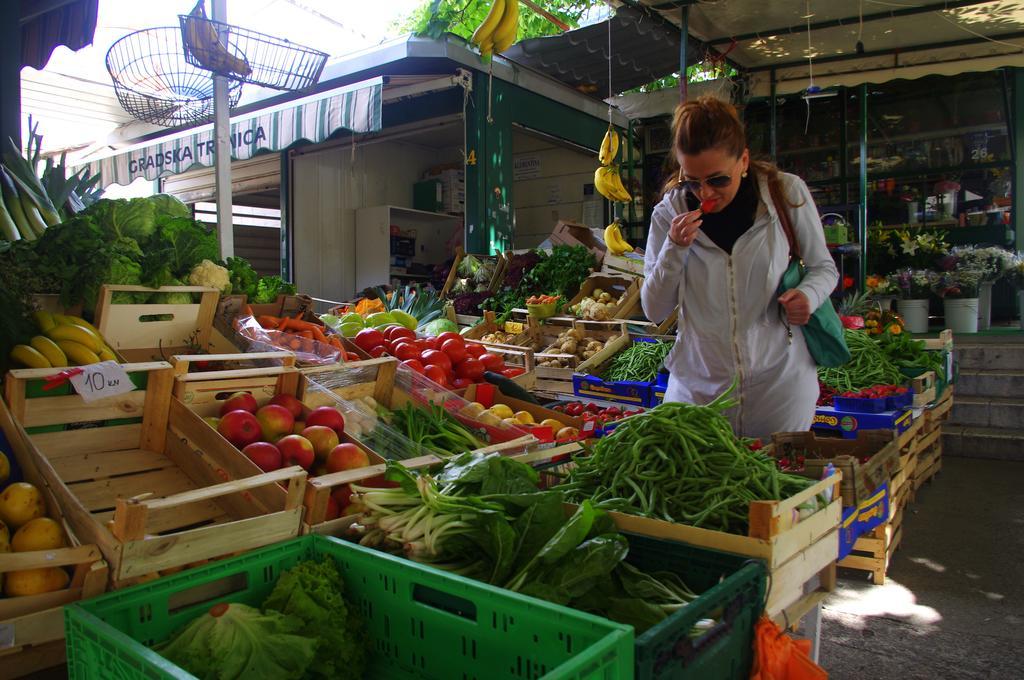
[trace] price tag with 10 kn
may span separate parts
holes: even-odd
[[[105,361],[81,367],[81,372],[71,376],[70,381],[75,390],[85,402],[89,402],[126,393],[135,390],[134,386],[125,370],[116,361]]]

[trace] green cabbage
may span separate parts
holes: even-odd
[[[157,194],[146,199],[153,204],[156,214],[171,217],[192,217],[192,213],[190,208],[176,197],[169,194]]]
[[[444,332],[453,332],[458,333],[458,325],[448,319],[436,319],[420,327],[418,330],[429,336],[435,337]]]
[[[151,295],[148,301],[151,303],[162,304],[192,304],[192,294],[187,292],[169,292],[167,293],[155,293]],[[163,285],[170,286],[184,286],[188,284],[176,279],[172,279]]]
[[[111,214],[112,225],[119,235],[134,239],[139,245],[144,247],[153,236],[156,230],[156,211],[155,206],[148,198],[134,198],[128,201],[119,202],[114,208]]]

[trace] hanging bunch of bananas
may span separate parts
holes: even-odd
[[[518,33],[519,23],[519,0],[493,0],[490,10],[484,20],[472,35],[470,42],[478,47],[482,56],[487,57],[494,53],[500,53],[508,49],[515,41]]]
[[[604,231],[604,241],[609,252],[615,255],[622,255],[626,253],[634,251],[634,247],[626,241],[621,232],[621,226],[620,221],[617,217],[612,223],[608,225]]]
[[[623,185],[618,166],[614,163],[618,154],[620,143],[619,135],[610,124],[601,144],[598,157],[601,165],[595,172],[595,186],[600,194],[609,200],[615,202],[630,202],[632,198]]]
[[[186,47],[201,67],[222,75],[235,74],[243,78],[252,74],[252,69],[244,57],[240,57],[230,52],[220,38],[217,29],[207,18],[204,6],[204,0],[200,0],[185,19],[185,43]]]

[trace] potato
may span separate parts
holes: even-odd
[[[579,437],[579,431],[577,428],[566,426],[558,430],[555,434],[555,439],[560,440],[567,439],[571,440]]]

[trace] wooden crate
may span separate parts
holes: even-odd
[[[923,426],[927,429],[935,428],[950,417],[953,404],[953,388],[951,384],[944,392],[940,401],[925,410],[923,416],[925,422]]]
[[[569,317],[560,317],[542,324],[532,321],[529,333],[538,334],[547,346],[544,351],[535,354],[537,380],[535,389],[539,392],[560,396],[574,394],[573,385],[573,375],[577,372],[585,372],[602,363],[628,345],[629,339],[625,321],[598,322],[573,319]],[[559,334],[569,328],[577,328],[587,337],[592,337],[606,344],[596,355],[581,361],[576,355],[562,354],[554,342]],[[552,359],[558,359],[570,365],[564,368],[548,367],[539,364]]]
[[[528,325],[522,322],[508,321],[498,325],[495,312],[488,310],[484,314],[480,322],[462,333],[463,337],[467,340],[473,340],[485,346],[507,347],[511,346],[519,348],[528,347],[530,337],[527,331]],[[499,331],[512,336],[508,341],[504,342],[485,341],[483,337]],[[535,351],[543,348],[536,346]]]
[[[608,512],[620,530],[763,560],[768,570],[770,587],[765,612],[771,618],[790,613],[791,607],[804,605],[808,597],[820,597],[815,593],[830,592],[835,588],[835,566],[838,555],[841,512],[840,488],[842,474],[837,471],[834,475],[814,483],[800,493],[781,501],[754,501],[749,506],[749,535],[745,536],[616,512]],[[518,459],[534,465],[543,465],[549,462],[564,462],[569,455],[564,446],[548,450],[528,453]],[[795,508],[827,490],[831,492],[833,500],[807,517],[800,518]]]
[[[217,289],[194,286],[166,286],[159,289],[152,289],[139,286],[102,285],[95,313],[95,325],[110,347],[128,362],[146,362],[166,360],[174,354],[196,353],[194,349],[218,351],[233,351],[233,347],[221,333],[213,329],[213,323],[219,296]],[[165,293],[184,292],[201,294],[200,302],[187,304],[112,304],[112,295],[117,292],[144,293]]]
[[[0,427],[11,446],[4,453],[11,455],[22,473],[22,481],[33,484],[42,494],[46,504],[47,516],[61,524],[69,543],[68,547],[51,550],[15,553],[0,553],[0,579],[8,571],[52,567],[66,567],[71,569],[69,587],[58,591],[30,596],[0,598],[0,667],[5,677],[16,677],[58,665],[63,662],[63,656],[55,650],[64,651],[63,605],[102,594],[107,586],[108,568],[96,544],[83,544],[65,518],[57,500],[36,468],[27,434],[14,420],[4,401],[0,398]]]
[[[494,260],[496,265],[495,269],[488,283],[487,290],[492,292],[496,291],[503,277],[506,264],[505,256],[501,253],[494,255],[489,255],[471,254],[475,257],[482,260]],[[457,246],[454,260],[445,282],[439,294],[442,299],[448,298],[451,291],[458,277],[457,272],[458,267],[467,254],[462,246]]]
[[[640,306],[640,288],[642,281],[632,277],[611,277],[598,274],[593,274],[584,281],[578,293],[569,302],[570,307],[580,303],[585,297],[592,296],[592,292],[599,289],[615,296],[619,301],[609,319],[630,319]]]
[[[26,390],[30,383],[59,373],[59,369],[29,369],[9,372],[6,384],[6,398],[16,421],[27,430],[32,459],[62,508],[66,519],[80,540],[96,543],[109,565],[111,586],[120,587],[162,571],[203,560],[245,551],[295,536],[299,533],[306,472],[297,466],[265,474],[172,395],[173,368],[164,362],[123,365],[135,383],[145,386],[119,396],[87,403],[76,395],[31,397]],[[38,433],[37,428],[74,424],[82,430]]]
[[[924,348],[927,350],[936,351],[946,350],[951,351],[953,350],[954,337],[951,329],[943,329],[937,338],[928,338],[922,339],[925,344]]]
[[[615,255],[606,251],[601,269],[602,274],[610,276],[620,276],[625,275],[639,277],[644,277],[644,261],[642,253],[639,257],[633,256],[629,256]]]
[[[934,371],[927,371],[920,376],[910,379],[909,384],[914,393],[912,406],[916,408],[921,408],[926,406],[935,400],[936,394],[936,375]]]

